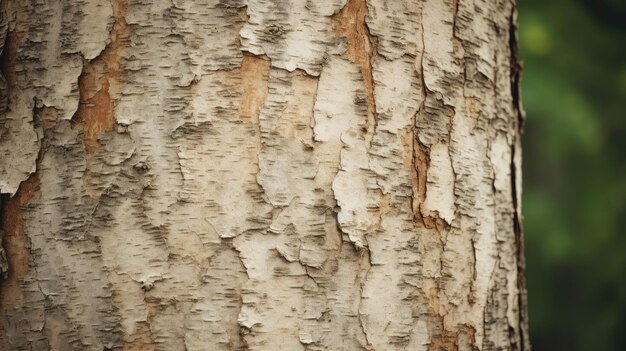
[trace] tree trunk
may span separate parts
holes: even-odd
[[[528,350],[520,214],[520,130],[523,116],[519,106],[515,3],[507,0],[146,0],[3,0],[0,30],[3,78],[0,82],[0,177],[2,238],[5,254],[0,303],[0,350]]]

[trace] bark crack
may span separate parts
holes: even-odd
[[[522,220],[520,212],[520,204],[517,174],[518,170],[518,154],[522,150],[518,150],[519,140],[522,134],[525,121],[525,116],[521,105],[520,86],[520,81],[522,69],[518,56],[517,25],[517,13],[516,8],[514,5],[509,20],[509,32],[510,66],[511,90],[513,107],[516,113],[515,128],[515,135],[514,140],[511,146],[511,184],[514,213],[513,227],[515,237],[518,277],[517,275],[518,300],[519,326],[520,350],[524,351],[530,349],[527,325],[527,307],[525,281],[524,275],[525,269],[525,263]]]
[[[411,127],[413,131],[412,143],[413,157],[412,163],[413,195],[411,198],[412,208],[415,222],[420,223],[425,227],[431,229],[435,228],[436,224],[436,218],[425,214],[423,210],[423,204],[426,198],[427,184],[427,176],[430,165],[429,148],[419,140],[418,119],[420,114],[425,113],[426,103],[428,96],[428,89],[425,82],[424,73],[425,38],[424,31],[423,19],[420,18],[422,51],[419,58],[419,71],[422,88],[421,93],[422,102],[413,117],[413,126]]]
[[[372,59],[376,54],[372,44],[372,39],[367,24],[366,19],[368,10],[367,5],[365,0],[348,0],[345,6],[332,17],[333,29],[337,36],[345,38],[348,46],[346,54],[349,60],[359,66],[365,87],[368,116],[365,139],[368,149],[371,148],[372,140],[376,130],[378,117],[376,107],[374,88],[374,82],[372,64]]]

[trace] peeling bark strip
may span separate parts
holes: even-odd
[[[519,100],[515,5],[511,1],[451,0],[147,0],[75,1],[0,0],[0,194],[0,234],[6,261],[0,251],[0,350],[528,350],[520,205],[520,136],[523,118]]]

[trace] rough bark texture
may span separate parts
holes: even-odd
[[[506,0],[89,0],[1,0],[0,158],[1,238],[0,267],[4,275],[0,291],[0,350],[528,350],[520,214],[520,132],[523,116],[519,105],[515,2]]]

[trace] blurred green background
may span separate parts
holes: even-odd
[[[524,136],[524,189],[523,204],[529,302],[530,336],[534,350],[626,350],[626,229],[626,24],[626,0],[519,0],[520,48],[523,63],[522,92],[527,118]]]

